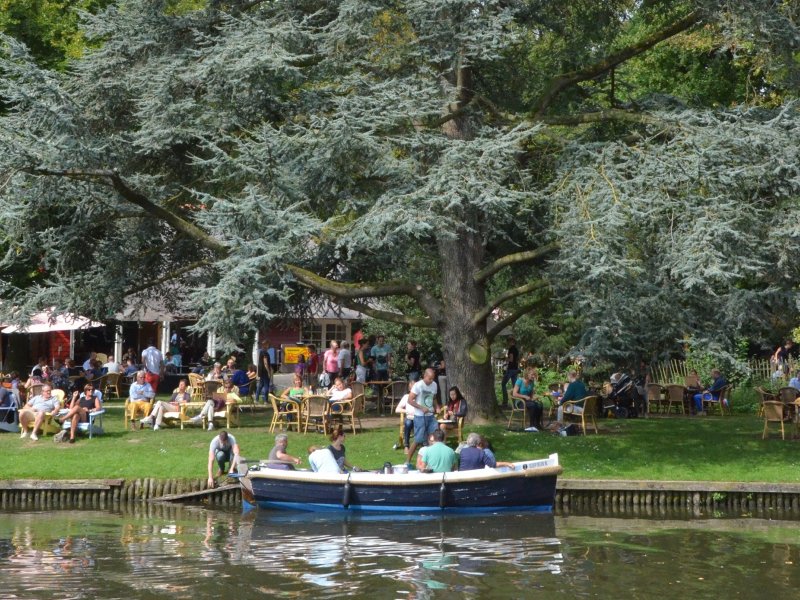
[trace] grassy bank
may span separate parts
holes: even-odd
[[[800,442],[793,440],[782,441],[773,431],[771,439],[761,440],[762,421],[751,414],[729,417],[686,418],[682,417],[599,421],[602,434],[564,438],[546,434],[508,432],[501,423],[466,429],[479,431],[490,438],[500,459],[520,460],[558,452],[567,478],[737,481],[800,482]],[[208,445],[214,434],[196,428],[130,431],[123,430],[122,403],[110,402],[104,423],[106,434],[90,440],[83,438],[75,444],[55,444],[49,436],[38,441],[20,440],[17,434],[0,433],[0,451],[3,457],[2,479],[27,478],[41,479],[175,477],[204,477]],[[386,460],[396,464],[403,461],[402,452],[391,450],[397,438],[397,420],[386,418],[386,427],[347,437],[346,443],[350,462],[365,468],[380,468]],[[244,411],[240,428],[232,431],[242,448],[242,454],[250,459],[266,458],[274,438],[267,433],[269,413]],[[322,435],[290,433],[289,452],[304,457],[307,446],[326,442]]]

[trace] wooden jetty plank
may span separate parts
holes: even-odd
[[[177,502],[187,500],[199,499],[240,488],[238,483],[231,483],[213,488],[182,493],[166,495],[158,497],[150,498],[150,502]]]

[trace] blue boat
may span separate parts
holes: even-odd
[[[513,468],[487,468],[479,470],[442,473],[425,473],[414,471],[406,473],[358,472],[332,475],[299,470],[283,470],[272,468],[267,464],[254,465],[239,476],[245,508],[254,507],[312,511],[432,512],[465,513],[509,511],[527,511],[552,512],[555,499],[557,476],[562,472],[557,453],[548,458],[513,463]]]

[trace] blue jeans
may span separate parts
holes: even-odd
[[[404,447],[407,448],[410,446],[410,438],[411,432],[414,428],[414,420],[407,418],[404,420],[403,435],[403,439]]]
[[[696,410],[696,412],[703,412],[703,401],[704,395],[708,401],[708,399],[713,399],[713,401],[719,401],[719,395],[715,395],[711,393],[705,392],[706,393],[695,394],[694,399]]]
[[[219,468],[219,470],[225,472],[226,468],[226,464],[231,461],[231,449],[226,450],[218,449],[215,454],[215,459]]]
[[[427,443],[428,436],[434,432],[438,427],[438,422],[434,415],[427,414],[423,416],[415,416],[413,421],[415,442],[420,445]]]
[[[501,384],[502,398],[502,406],[507,408],[508,404],[508,397],[507,384],[510,380],[513,390],[514,383],[515,384],[518,377],[519,371],[518,369],[506,369],[503,376]]]
[[[269,400],[268,395],[270,392],[270,380],[269,376],[263,375],[259,377],[255,394],[255,400],[258,401],[263,391],[264,402],[267,403]]]

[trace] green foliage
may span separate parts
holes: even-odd
[[[10,110],[0,118],[0,209],[8,249],[2,267],[21,262],[43,268],[40,281],[7,281],[2,291],[9,319],[48,306],[101,318],[120,309],[131,291],[160,298],[173,310],[200,315],[197,329],[217,332],[219,341],[232,346],[257,324],[308,309],[311,300],[298,283],[367,307],[396,307],[395,319],[435,328],[451,358],[466,357],[468,348],[493,342],[485,314],[513,322],[527,311],[537,315],[519,326],[528,346],[547,355],[587,357],[597,368],[668,356],[689,336],[732,353],[736,338],[765,338],[777,315],[796,314],[799,172],[797,107],[793,102],[797,22],[789,6],[764,0],[667,0],[557,3],[547,1],[458,3],[447,0],[417,0],[388,4],[377,0],[230,2],[128,0],[121,4],[82,3],[89,50],[66,71],[42,69],[36,54],[11,37],[2,39],[0,90]],[[520,259],[487,281],[477,276],[487,265],[556,241],[558,250],[535,259]],[[55,39],[55,16],[67,3],[49,2],[35,39]],[[379,285],[326,289],[326,283],[367,281]],[[476,394],[483,401],[490,387],[486,369]],[[415,297],[407,306],[385,299],[404,294]],[[514,292],[531,281],[543,283],[536,291]],[[402,328],[392,335],[396,344],[410,337]],[[29,22],[8,17],[6,30]]]
[[[13,36],[26,44],[38,62],[49,67],[63,68],[69,60],[77,59],[82,55],[86,47],[86,41],[79,27],[80,13],[83,11],[96,12],[109,4],[111,0],[79,0],[75,1],[57,0],[0,0],[0,31]]]

